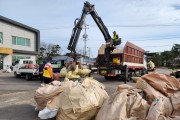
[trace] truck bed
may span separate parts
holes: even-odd
[[[124,47],[123,52],[123,62],[127,62],[136,63],[143,64],[144,54],[144,50],[141,48],[129,42],[128,41]]]

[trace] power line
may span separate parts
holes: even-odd
[[[140,46],[141,48],[146,47],[161,47],[170,46],[174,46],[172,45],[162,45],[158,46]],[[88,47],[91,48],[101,48],[99,47]],[[82,47],[77,47],[80,48],[84,48]]]
[[[159,46],[140,46],[144,48],[145,47],[161,47],[170,46],[174,46],[172,45],[163,45]]]
[[[180,24],[148,24],[140,25],[136,24],[138,25],[105,25],[108,27],[176,27],[180,26]],[[54,27],[44,28],[40,28],[40,30],[45,30],[60,29],[67,29],[71,28],[71,29],[75,26],[60,26],[58,27]],[[90,24],[92,25],[88,25],[91,27],[99,27],[96,25]]]
[[[131,41],[151,41],[154,40],[152,41],[156,40],[154,41],[158,40],[171,39],[173,39],[180,38],[180,37],[169,37],[165,38],[157,38],[151,39],[139,40],[128,40]]]
[[[143,25],[107,25],[107,27],[169,27],[176,26],[180,26],[180,24],[145,24]],[[95,25],[90,25],[90,26],[94,27],[98,27]]]
[[[149,38],[145,39],[147,38],[139,38],[139,40],[136,40],[137,38],[133,40],[134,39],[130,40],[127,41],[155,41],[158,40],[156,41],[160,40],[171,39],[176,39],[180,38],[180,37],[167,37],[163,38],[151,38],[153,39]],[[46,38],[41,40],[48,40],[57,39],[59,41],[63,41],[64,42],[65,41],[70,42],[67,40],[61,40],[58,38],[50,38],[48,39]],[[105,41],[105,40],[91,39],[89,40],[92,41]],[[141,40],[141,39],[142,39],[143,40]]]

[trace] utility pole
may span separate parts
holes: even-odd
[[[90,46],[89,48],[89,60],[90,58]]]
[[[88,26],[85,22],[85,32],[83,36],[85,44],[84,42],[84,61],[85,63],[86,53],[86,43],[88,35],[87,36],[86,29],[88,29],[87,26]]]

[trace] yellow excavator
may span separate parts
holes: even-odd
[[[147,63],[147,71],[155,71],[155,66],[154,62],[150,61]]]

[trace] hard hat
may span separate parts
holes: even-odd
[[[51,66],[53,65],[49,62],[45,64],[47,65],[45,66]]]

